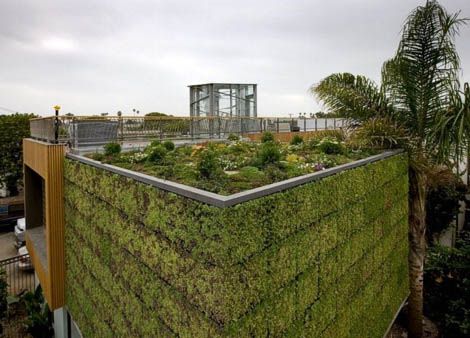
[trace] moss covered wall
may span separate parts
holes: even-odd
[[[70,159],[65,159],[66,265],[66,305],[85,337],[148,336],[214,337],[219,336],[250,337],[382,337],[394,315],[408,292],[407,267],[407,203],[408,183],[406,155],[400,154],[310,183],[234,206],[221,209],[188,199]]]

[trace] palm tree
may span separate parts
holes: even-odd
[[[341,113],[348,118],[360,123],[382,118],[393,122],[406,136],[404,145],[409,154],[410,164],[410,194],[409,239],[410,243],[409,260],[410,287],[409,308],[409,338],[422,337],[423,295],[423,269],[425,253],[426,210],[425,206],[430,174],[437,165],[450,165],[461,159],[468,144],[468,129],[470,125],[469,110],[458,109],[458,103],[462,101],[459,91],[458,74],[460,70],[460,62],[454,43],[459,27],[467,21],[458,17],[460,13],[450,14],[436,1],[427,1],[424,6],[419,6],[411,12],[403,26],[401,40],[395,56],[384,63],[382,70],[382,82],[380,86],[365,77],[348,74],[332,74],[311,87],[312,93],[334,113]]]

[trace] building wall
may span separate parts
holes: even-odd
[[[305,336],[312,337],[382,337],[408,292],[407,242],[408,216],[408,180],[406,155],[401,154],[278,193],[222,209],[176,195],[70,159],[65,159],[66,279],[66,305],[85,337],[150,336],[212,337],[216,336],[257,337]]]

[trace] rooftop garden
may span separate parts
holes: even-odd
[[[371,149],[357,146],[347,140],[344,133],[340,131],[330,131],[321,133],[306,141],[300,136],[294,136],[289,143],[276,142],[272,133],[265,132],[260,142],[254,142],[242,140],[236,135],[230,135],[227,142],[209,142],[198,145],[186,145],[177,147],[170,141],[154,141],[144,149],[126,152],[122,152],[119,143],[108,143],[104,148],[104,153],[94,153],[87,155],[89,158],[120,167],[223,195],[228,195],[333,167],[367,157],[378,153]]]

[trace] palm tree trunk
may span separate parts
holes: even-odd
[[[426,206],[427,184],[424,174],[414,172],[410,177],[410,195],[409,204],[410,208],[409,221],[409,272],[410,294],[408,302],[408,338],[422,338],[423,334],[423,272],[426,244],[425,234],[426,228]]]

